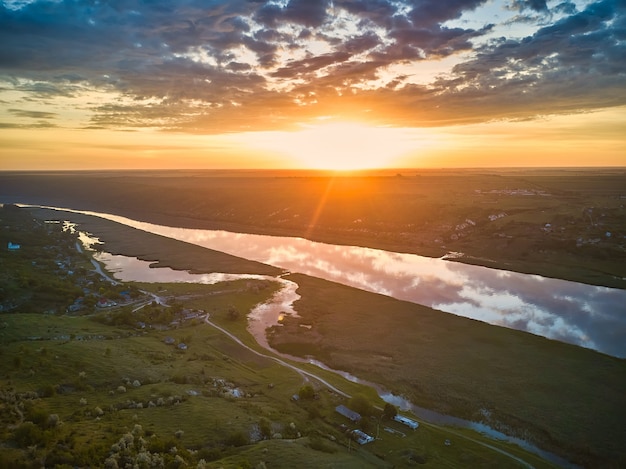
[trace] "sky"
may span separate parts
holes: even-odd
[[[0,2],[0,170],[43,169],[297,168],[442,167],[626,166],[626,0],[272,0],[183,0],[40,1],[14,0]]]

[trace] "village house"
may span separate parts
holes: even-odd
[[[9,241],[7,246],[9,251],[15,251],[20,250],[21,246],[19,244],[15,244]]]
[[[394,418],[395,421],[403,424],[409,427],[414,430],[419,427],[419,423],[413,420],[403,416],[397,414]]]
[[[361,420],[361,415],[358,413],[350,409],[343,405],[340,405],[335,408],[335,411],[352,421],[356,423],[357,422]]]
[[[363,445],[371,442],[375,440],[375,438],[367,434],[360,430],[356,429],[352,431],[352,434],[358,444]]]
[[[109,300],[105,298],[100,298],[96,304],[96,307],[101,308],[105,308],[115,306],[117,305],[117,303],[113,301]]]

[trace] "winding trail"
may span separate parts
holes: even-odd
[[[312,379],[319,382],[337,394],[350,399],[351,395],[339,389],[321,377],[315,374],[290,363],[275,356],[262,353],[242,342],[238,337],[210,320],[208,313],[204,319],[205,323],[220,331],[242,347],[256,355],[273,361],[300,374],[305,380]],[[458,437],[482,446],[505,456],[516,462],[527,469],[534,469],[534,466],[520,458],[504,450],[457,432],[447,427],[443,427],[439,425],[423,421],[423,425],[445,431]],[[97,273],[115,285],[120,283],[112,278],[103,270],[101,265],[93,257],[91,261],[94,266]],[[150,295],[155,301],[164,306],[167,306],[165,300],[161,297],[153,293],[144,291],[143,293]],[[76,245],[77,250],[82,253],[83,251],[78,241]]]
[[[295,371],[307,379],[310,378],[315,379],[336,393],[349,399],[351,396],[337,388],[319,376],[308,371],[302,369],[279,358],[274,356],[265,354],[258,351],[242,342],[240,339],[233,334],[209,320],[208,314],[205,318],[205,322],[226,335],[238,344],[258,356],[272,360],[282,365]]]
[[[351,395],[340,390],[318,375],[302,369],[277,357],[260,352],[242,342],[238,337],[211,321],[210,321],[208,313],[205,317],[205,323],[213,327],[221,332],[238,344],[258,356],[272,360],[300,374],[306,379],[310,378],[316,380],[334,392],[347,398],[351,398]],[[422,421],[424,425],[450,433],[458,437],[482,446],[505,456],[515,461],[527,469],[534,469],[534,466],[522,459],[504,450],[462,434],[453,430],[448,427],[444,427],[434,424]]]

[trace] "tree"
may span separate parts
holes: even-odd
[[[270,439],[272,434],[272,428],[271,423],[267,418],[263,417],[262,416],[259,422],[259,429],[261,434],[264,439]]]
[[[383,410],[382,418],[385,420],[392,420],[397,414],[397,408],[393,405],[389,403],[386,403]]]
[[[307,384],[301,387],[298,393],[299,398],[303,400],[308,399],[313,399],[315,395],[315,394],[314,390],[312,386]]]
[[[349,402],[348,407],[359,414],[364,417],[371,415],[373,410],[373,406],[365,396],[361,394],[356,394],[351,398]]]
[[[239,313],[235,307],[231,305],[228,309],[228,316],[230,320],[237,320],[239,317]]]

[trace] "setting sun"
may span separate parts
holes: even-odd
[[[291,132],[263,132],[246,135],[247,143],[256,147],[288,156],[300,167],[312,169],[347,170],[369,169],[394,166],[394,162],[400,158],[421,149],[430,144],[431,137],[422,136],[414,129],[402,129],[386,127],[377,127],[355,122],[335,122],[316,125],[305,125],[302,130]]]

